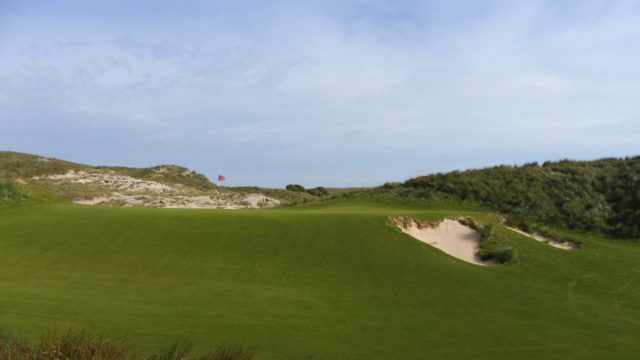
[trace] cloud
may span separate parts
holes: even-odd
[[[51,2],[46,9],[24,5],[5,5],[2,32],[15,35],[0,37],[0,105],[1,143],[13,150],[35,152],[52,156],[73,155],[74,160],[141,166],[170,161],[188,165],[211,176],[224,170],[234,184],[281,186],[291,182],[332,186],[373,185],[435,171],[546,159],[555,156],[581,158],[630,155],[640,127],[637,121],[640,87],[640,49],[632,45],[640,33],[640,8],[633,2],[572,2],[571,6],[554,2],[535,1],[393,2],[389,1],[275,2],[267,5],[256,2],[212,3],[140,2],[137,6],[115,1],[97,5],[80,2]],[[108,143],[126,150],[108,151]]]

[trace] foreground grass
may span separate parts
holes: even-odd
[[[188,359],[197,360],[253,360],[257,357],[252,350],[232,345],[225,345],[200,355],[193,355],[191,344],[177,342],[160,351],[148,352],[133,352],[131,346],[124,341],[118,341],[110,340],[100,335],[94,335],[86,331],[73,331],[69,330],[65,333],[53,333],[42,337],[38,343],[34,345],[9,333],[0,334],[0,360],[60,360],[64,359],[75,360],[184,360]]]
[[[260,211],[218,211],[91,207],[60,203],[0,208],[0,245],[3,270],[0,274],[0,326],[17,330],[33,342],[51,326],[95,327],[114,337],[125,335],[143,349],[161,349],[181,338],[193,341],[197,355],[230,341],[255,348],[261,359],[304,358],[324,359],[525,358],[634,358],[640,351],[640,274],[638,245],[572,234],[583,243],[582,251],[565,252],[498,227],[494,229],[510,240],[519,252],[517,262],[499,267],[481,267],[462,262],[411,238],[386,224],[387,216],[399,214],[432,219],[450,215],[470,215],[487,220],[486,214],[447,207],[425,210],[397,205],[344,201],[306,207]]]

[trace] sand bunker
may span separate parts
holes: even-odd
[[[408,217],[399,217],[393,219],[396,225],[405,233],[419,240],[439,249],[448,254],[467,262],[478,265],[498,265],[494,260],[486,261],[481,260],[477,254],[479,250],[479,234],[474,230],[460,223],[457,219],[447,218],[439,222],[424,222]]]
[[[561,249],[566,250],[578,250],[578,246],[574,243],[567,241],[562,242],[537,234],[531,234],[519,229],[511,227],[506,227],[509,229],[520,234],[534,239],[540,242],[544,242],[551,246]]]

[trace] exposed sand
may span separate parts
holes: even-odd
[[[538,234],[531,234],[519,229],[507,226],[507,228],[515,232],[520,234],[534,239],[540,242],[543,242],[549,245],[560,249],[567,250],[578,250],[577,245],[569,241],[561,242],[543,236]]]
[[[479,234],[472,229],[462,224],[455,219],[447,218],[438,223],[424,223],[414,219],[406,217],[401,217],[393,219],[397,226],[405,233],[421,241],[439,249],[446,253],[462,260],[473,264],[486,266],[491,265],[498,265],[494,260],[486,261],[481,260],[477,254],[479,250]]]
[[[158,193],[169,192],[173,192],[177,191],[173,187],[153,181],[142,180],[127,176],[111,174],[90,174],[83,171],[76,172],[71,170],[64,174],[52,175],[45,177],[54,180],[62,180],[80,184],[97,183],[114,189],[132,191],[146,191]],[[37,180],[39,178],[35,177],[33,178]]]
[[[89,199],[74,199],[76,203],[91,205],[108,204],[119,204],[126,207],[133,206],[138,206],[168,208],[189,208],[252,209],[273,207],[280,204],[279,200],[257,193],[244,195],[240,193],[230,192],[221,192],[217,195],[211,195],[187,196],[183,184],[168,185],[154,181],[137,179],[129,176],[118,175],[111,173],[91,173],[71,170],[64,174],[49,175],[43,178],[61,182],[68,182],[78,184],[91,184],[99,186],[108,194]],[[160,167],[156,172],[166,172],[168,168]],[[185,170],[182,175],[189,175],[189,171]],[[38,180],[42,177],[34,176],[33,180]]]

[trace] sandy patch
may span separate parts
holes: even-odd
[[[97,186],[104,190],[105,195],[89,199],[77,199],[72,201],[77,203],[91,205],[108,204],[126,206],[137,206],[167,208],[192,208],[251,209],[275,207],[280,204],[279,200],[257,193],[247,195],[233,192],[221,192],[217,195],[208,193],[196,196],[188,196],[185,187],[180,184],[170,186],[154,181],[137,179],[129,176],[119,175],[112,172],[106,173],[91,173],[71,170],[64,174],[59,174],[43,177],[33,176],[34,181],[44,178],[54,181]],[[167,171],[166,167],[160,167],[155,171],[162,172]],[[187,169],[183,174],[187,175]]]
[[[95,197],[97,198],[87,199],[77,199],[72,201],[79,204],[90,205],[97,205],[103,203],[107,203],[114,199],[107,197]]]
[[[169,192],[176,192],[177,190],[170,186],[153,181],[142,180],[127,176],[111,174],[92,174],[81,171],[78,172],[71,170],[64,174],[51,175],[46,178],[53,180],[66,181],[73,183],[83,184],[98,183],[103,186],[119,190],[136,191],[146,191],[158,193]]]
[[[262,194],[251,194],[246,196],[235,193],[222,193],[218,199],[214,196],[205,195],[199,196],[189,196],[164,193],[152,196],[141,194],[129,194],[127,195],[115,192],[107,196],[102,196],[89,199],[76,199],[72,202],[88,205],[95,205],[121,203],[124,207],[137,206],[164,208],[212,209],[252,209],[273,207],[281,203],[279,200],[268,197]]]
[[[554,247],[565,250],[578,250],[578,246],[573,243],[568,241],[562,242],[537,234],[531,234],[519,229],[507,226],[507,228],[515,232],[528,237],[532,238],[537,241],[542,242]]]
[[[271,198],[259,193],[255,194],[250,194],[246,196],[242,201],[248,203],[247,208],[255,208],[270,207],[281,204],[279,200]]]
[[[421,241],[439,249],[446,253],[464,261],[474,264],[486,266],[491,265],[498,265],[494,260],[486,261],[481,260],[477,254],[479,250],[479,242],[480,236],[476,231],[462,224],[455,219],[448,218],[436,223],[421,222],[415,219],[404,217],[394,218],[395,224],[405,233]]]
[[[24,180],[20,178],[17,178],[13,180],[15,181],[13,182],[24,185],[28,183]]]

